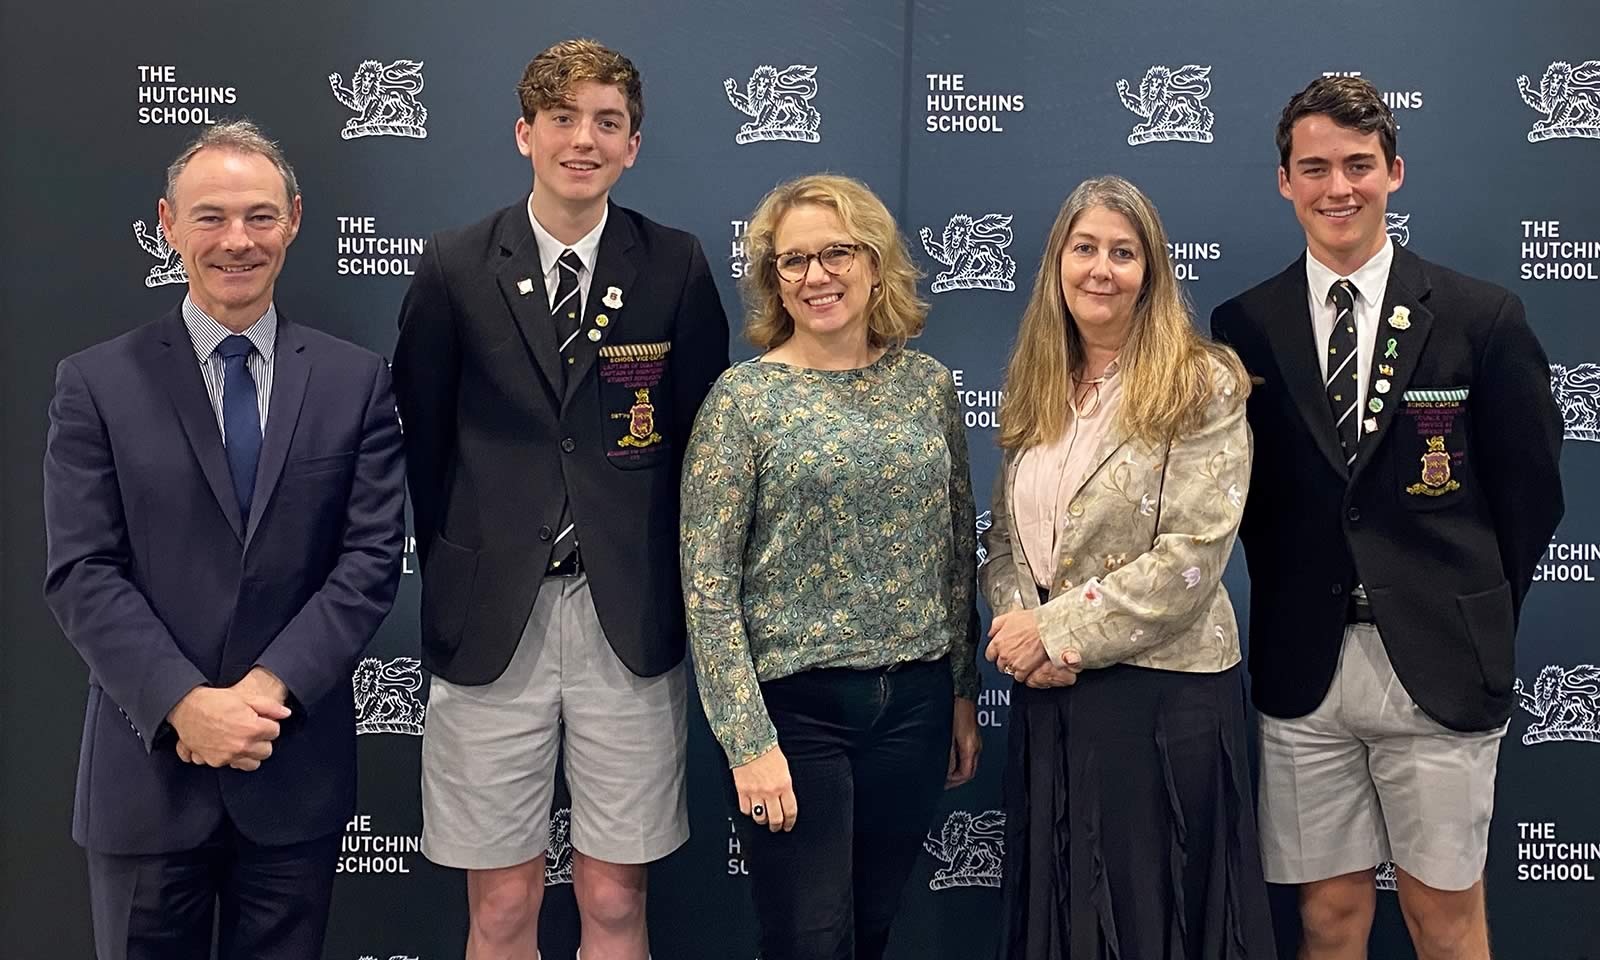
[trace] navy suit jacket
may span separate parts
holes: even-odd
[[[267,846],[302,842],[338,831],[354,810],[356,778],[352,669],[391,606],[400,573],[403,501],[401,439],[387,367],[381,356],[279,317],[272,392],[248,528],[242,527],[220,433],[180,309],[161,319],[65,359],[58,367],[44,466],[47,556],[46,601],[91,672],[72,827],[75,841],[109,854],[154,854],[194,848],[228,816],[248,839]],[[231,686],[259,663],[287,684],[293,716],[284,722],[270,758],[253,773],[184,764],[178,760],[166,714],[196,685]]]

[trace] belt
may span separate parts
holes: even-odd
[[[1348,600],[1346,614],[1346,624],[1376,624],[1369,598],[1363,594],[1352,593]]]
[[[576,577],[584,571],[580,553],[575,547],[572,552],[563,558],[550,564],[544,574],[545,578],[567,578]]]

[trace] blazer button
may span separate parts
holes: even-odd
[[[1331,588],[1332,595],[1337,596],[1342,594],[1342,584],[1338,583],[1334,583]]]
[[[571,438],[564,438],[561,442],[561,447],[564,452],[570,453],[574,451],[576,444]]]
[[[1348,512],[1347,516],[1351,522],[1359,522],[1361,515],[1359,508],[1355,507],[1351,507]]]
[[[548,526],[541,526],[538,531],[538,536],[541,541],[549,541],[553,535],[552,529]]]

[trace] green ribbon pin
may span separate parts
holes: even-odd
[[[1386,350],[1384,354],[1385,359],[1398,359],[1397,346],[1397,338],[1389,338],[1387,342]]]

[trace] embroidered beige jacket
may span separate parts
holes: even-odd
[[[1091,469],[1069,503],[1068,516],[1058,536],[1049,600],[1041,605],[1035,577],[1023,553],[1012,542],[1010,510],[1018,453],[1004,456],[994,490],[991,527],[981,536],[988,555],[979,572],[980,587],[995,613],[1033,608],[1043,644],[1057,665],[1069,650],[1080,654],[1085,669],[1122,663],[1167,670],[1216,673],[1240,661],[1237,623],[1221,577],[1229,559],[1245,501],[1251,467],[1252,440],[1245,417],[1245,388],[1230,384],[1220,365],[1214,364],[1215,392],[1197,428],[1167,444],[1132,439],[1113,425],[1100,444]]]

